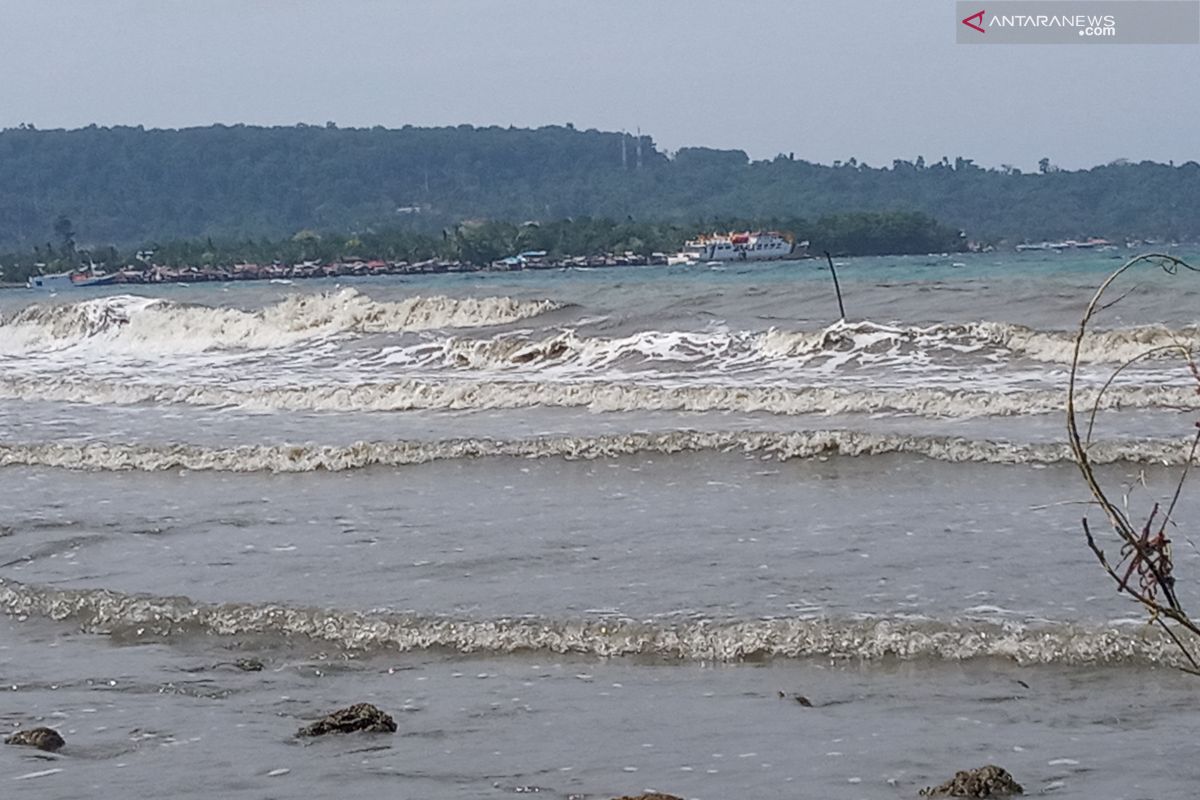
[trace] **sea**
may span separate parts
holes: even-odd
[[[1033,795],[1131,800],[1193,797],[1200,782],[1200,679],[1182,671],[1179,650],[1105,574],[1084,541],[1084,516],[1114,564],[1121,549],[1095,508],[1066,443],[1065,402],[1075,334],[1092,292],[1132,251],[861,257],[835,261],[846,318],[825,261],[104,287],[55,293],[0,291],[0,731],[50,725],[67,739],[59,753],[0,746],[0,798],[111,798],[609,798],[657,790],[686,798],[909,798],[967,768],[999,764]],[[1200,346],[1200,275],[1141,264],[1114,281],[1080,350],[1079,398],[1100,483],[1139,521],[1173,493],[1200,415],[1200,395],[1181,348]],[[1189,610],[1200,605],[1196,483],[1185,484],[1170,527],[1180,599]],[[365,701],[394,716],[398,732],[298,738],[295,731],[331,711]]]

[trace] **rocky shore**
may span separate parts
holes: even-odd
[[[994,765],[987,765],[981,768],[960,771],[941,785],[921,789],[917,794],[921,797],[1000,798],[1023,794],[1023,787],[1015,781],[1009,771]],[[380,733],[385,734],[396,733],[398,727],[393,717],[370,703],[357,703],[333,712],[315,722],[300,728],[295,735],[302,738],[319,737],[331,734]],[[46,752],[55,753],[64,747],[65,741],[58,731],[47,727],[37,727],[17,731],[3,740],[5,744],[35,748]],[[644,794],[622,796],[613,800],[684,800],[674,795],[652,791]]]

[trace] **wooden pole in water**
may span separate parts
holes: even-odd
[[[830,269],[832,274],[842,322],[846,318],[840,286],[834,265],[829,251],[824,251]]]

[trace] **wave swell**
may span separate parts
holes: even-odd
[[[970,357],[1004,363],[1016,356],[1039,362],[1070,364],[1075,340],[1071,332],[1043,331],[1003,322],[914,326],[891,326],[866,321],[854,323],[840,322],[820,331],[787,331],[774,328],[764,332],[726,331],[644,331],[618,338],[587,337],[571,329],[537,339],[509,336],[486,339],[452,337],[407,348],[398,361],[427,366],[489,370],[555,366],[589,372],[621,364],[667,364],[733,371],[790,365],[798,367],[917,365],[936,359]],[[1156,326],[1093,332],[1086,337],[1081,348],[1081,363],[1120,363],[1147,353],[1154,359],[1178,357],[1183,348],[1200,349],[1200,328],[1190,327],[1176,329]]]
[[[348,385],[306,385],[245,388],[226,386],[179,386],[52,378],[0,378],[0,398],[107,405],[183,405],[237,408],[252,411],[303,412],[383,412],[433,410],[464,411],[537,407],[582,408],[597,412],[666,411],[764,413],[779,415],[867,413],[888,413],[957,418],[1062,413],[1065,407],[1065,391],[1021,390],[1002,392],[932,388],[886,389],[804,386],[661,385],[610,381],[573,382],[412,380]],[[1192,386],[1113,386],[1101,397],[1100,410],[1168,408],[1189,410],[1200,408],[1200,398]],[[1090,408],[1098,393],[1087,388],[1078,392],[1079,407]]]
[[[951,349],[962,353],[1000,351],[999,355],[1016,354],[1038,361],[1070,365],[1073,355],[1075,333],[1071,331],[1042,331],[1006,322],[978,322],[963,324],[938,324],[926,327],[884,325],[866,321],[857,323],[839,322],[822,331],[813,333],[792,333],[773,330],[764,335],[763,350],[767,355],[794,356],[823,351],[875,352],[902,349],[925,351],[933,349]],[[1179,356],[1180,348],[1200,349],[1200,327],[1188,326],[1178,329],[1156,325],[1089,332],[1082,342],[1080,358],[1083,363],[1122,363],[1153,350],[1157,357]]]
[[[1058,623],[1030,626],[961,620],[944,621],[904,618],[788,619],[680,623],[640,622],[615,618],[564,620],[542,618],[458,619],[383,612],[352,612],[271,604],[201,604],[184,597],[158,597],[101,590],[61,590],[0,579],[0,613],[68,621],[87,631],[123,637],[169,638],[193,635],[303,637],[349,650],[376,651],[448,650],[463,653],[502,654],[528,652],[616,657],[649,656],[673,660],[733,662],[747,660],[820,657],[869,660],[889,658],[955,661],[998,657],[1022,664],[1179,664],[1178,650],[1168,638],[1149,626],[1100,627]]]
[[[920,436],[838,430],[774,432],[733,431],[729,432],[678,431],[587,436],[536,437],[516,440],[464,439],[433,441],[361,442],[343,446],[299,445],[266,445],[217,448],[181,444],[139,445],[108,443],[71,444],[62,443],[0,444],[0,466],[38,466],[97,471],[152,471],[173,470],[292,473],[353,470],[377,466],[407,466],[445,460],[498,457],[588,459],[608,458],[641,453],[669,454],[713,452],[734,452],[782,461],[830,456],[858,457],[891,454],[908,454],[951,463],[1046,464],[1072,463],[1071,453],[1064,443],[1015,444],[1010,442],[937,436]],[[1177,466],[1188,462],[1191,438],[1182,440],[1096,441],[1089,452],[1093,464],[1128,462]]]
[[[514,322],[561,308],[561,304],[546,300],[520,300],[507,297],[455,298],[441,296],[415,297],[393,302],[376,301],[352,288],[332,292],[292,295],[257,312],[193,305],[132,295],[119,295],[59,305],[30,305],[0,323],[0,353],[19,354],[60,350],[73,347],[104,345],[112,349],[149,354],[198,352],[229,349],[269,349],[316,337],[350,333],[361,334],[491,326]]]
[[[485,327],[513,323],[565,307],[555,301],[491,297],[417,296],[398,301],[376,301],[350,287],[324,293],[294,294],[258,311],[194,305],[135,295],[117,295],[63,304],[33,304],[0,321],[0,354],[19,355],[87,346],[148,355],[228,350],[267,349],[332,335],[410,332]],[[924,363],[927,359],[966,356],[1001,362],[1017,357],[1057,364],[1070,364],[1074,341],[1073,331],[1045,331],[1005,322],[979,322],[922,326],[842,321],[817,331],[648,330],[617,338],[589,337],[568,329],[541,339],[506,336],[480,340],[452,337],[413,349],[406,357],[420,362],[483,369],[555,363],[594,369],[623,361],[666,362],[726,369],[772,366],[784,360],[798,365]],[[1156,357],[1178,356],[1181,348],[1200,349],[1200,327],[1194,325],[1177,328],[1155,325],[1089,332],[1080,354],[1084,363],[1120,363],[1152,351]]]

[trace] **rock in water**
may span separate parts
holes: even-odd
[[[54,752],[63,747],[65,742],[61,735],[55,730],[45,727],[39,727],[28,730],[20,730],[5,739],[5,744],[34,747],[43,751]]]
[[[1004,797],[1016,794],[1023,794],[1023,789],[1004,768],[993,765],[987,765],[978,769],[958,771],[952,779],[936,787],[928,787],[919,792],[923,796],[941,796],[979,798]]]
[[[264,670],[264,664],[257,659],[251,658],[240,658],[233,662],[233,666],[240,670],[248,672],[255,672]]]
[[[620,798],[615,798],[615,800],[683,800],[682,798],[664,793],[652,792],[634,796],[624,796]]]
[[[371,732],[384,732],[391,733],[397,731],[397,726],[393,718],[370,703],[359,703],[346,708],[337,710],[320,720],[299,730],[297,736],[318,736],[330,733]]]

